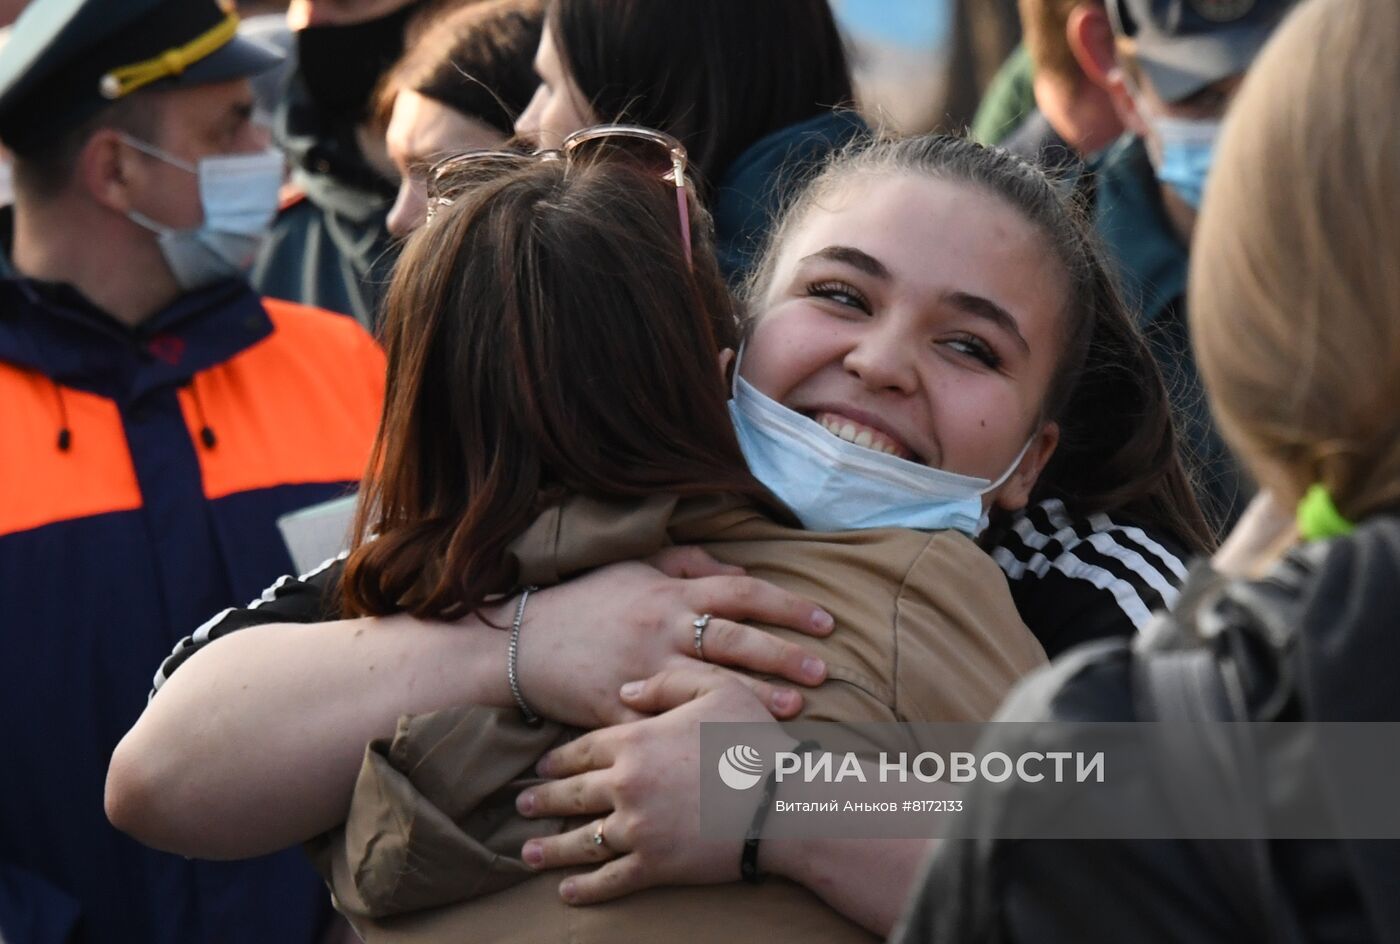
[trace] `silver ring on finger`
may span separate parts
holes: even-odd
[[[692,622],[694,630],[693,643],[697,656],[702,662],[707,661],[704,653],[703,642],[703,637],[706,629],[712,619],[711,614],[704,614]]]
[[[612,852],[610,845],[608,846],[604,830],[604,820],[599,819],[596,823],[591,839],[593,846]]]

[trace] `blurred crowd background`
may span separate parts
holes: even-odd
[[[1015,0],[834,0],[833,7],[848,39],[861,106],[872,120],[903,132],[963,129],[971,124],[980,98],[1007,56],[1020,43],[1021,31]],[[287,1],[238,2],[243,17],[285,16]],[[0,0],[0,27],[14,22],[28,0]],[[274,23],[261,28],[275,34]]]

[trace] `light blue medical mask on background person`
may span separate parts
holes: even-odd
[[[1193,208],[1199,210],[1222,127],[1221,120],[1195,120],[1158,116],[1149,119],[1158,140],[1161,153],[1155,171],[1159,181],[1170,187]]]
[[[284,157],[275,148],[248,154],[230,154],[203,158],[195,166],[141,140],[123,134],[126,143],[148,155],[197,176],[204,220],[196,229],[174,229],[133,210],[127,214],[132,221],[156,234],[164,257],[179,287],[190,292],[227,278],[242,276],[251,267],[276,215],[284,172]]]
[[[1148,106],[1141,91],[1125,76],[1125,83],[1139,113],[1154,132],[1159,153],[1152,155],[1157,180],[1169,187],[1193,208],[1199,210],[1223,124],[1222,119],[1186,119],[1159,114]]]
[[[1001,486],[1019,465],[1032,440],[1028,440],[1005,473],[994,482],[932,468],[842,440],[811,419],[767,397],[738,375],[737,366],[729,409],[744,457],[753,475],[793,512],[807,530],[832,532],[885,527],[898,527],[927,531],[954,529],[974,538],[987,526],[982,497]]]

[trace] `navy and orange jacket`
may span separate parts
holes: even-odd
[[[244,604],[292,565],[274,522],[282,514],[347,493],[363,471],[382,405],[385,359],[373,340],[349,317],[257,297],[243,282],[229,282],[187,295],[134,331],[124,327],[67,287],[22,280],[0,277],[0,711],[9,739],[0,773],[0,938],[21,942],[311,942],[329,914],[324,890],[295,852],[241,863],[203,863],[155,852],[116,832],[103,815],[103,787],[111,751],[143,709],[152,671],[181,637],[228,606]]]

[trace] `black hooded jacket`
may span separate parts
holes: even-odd
[[[1046,942],[1124,941],[1205,944],[1280,940],[1279,933],[1261,927],[1242,899],[1219,879],[1220,842],[1173,840],[998,840],[993,826],[1015,808],[1016,791],[978,787],[968,796],[969,815],[935,853],[892,943],[921,942]],[[1176,615],[1167,618],[1154,646],[1201,646],[1197,628],[1212,619],[1252,641],[1239,656],[1248,720],[1339,722],[1400,722],[1400,689],[1394,678],[1400,650],[1400,518],[1384,516],[1367,521],[1350,537],[1304,545],[1261,581],[1225,581],[1202,567],[1189,581]],[[1276,840],[1263,845],[1277,893],[1277,910],[1300,938],[1315,942],[1400,941],[1400,840]],[[1004,706],[1000,721],[1143,721],[1131,644],[1111,640],[1073,650],[1021,685]],[[994,748],[1013,752],[1018,734],[1008,733]],[[1325,795],[1332,796],[1325,765],[1315,761]],[[1140,780],[1133,786],[1152,792],[1151,782]]]

